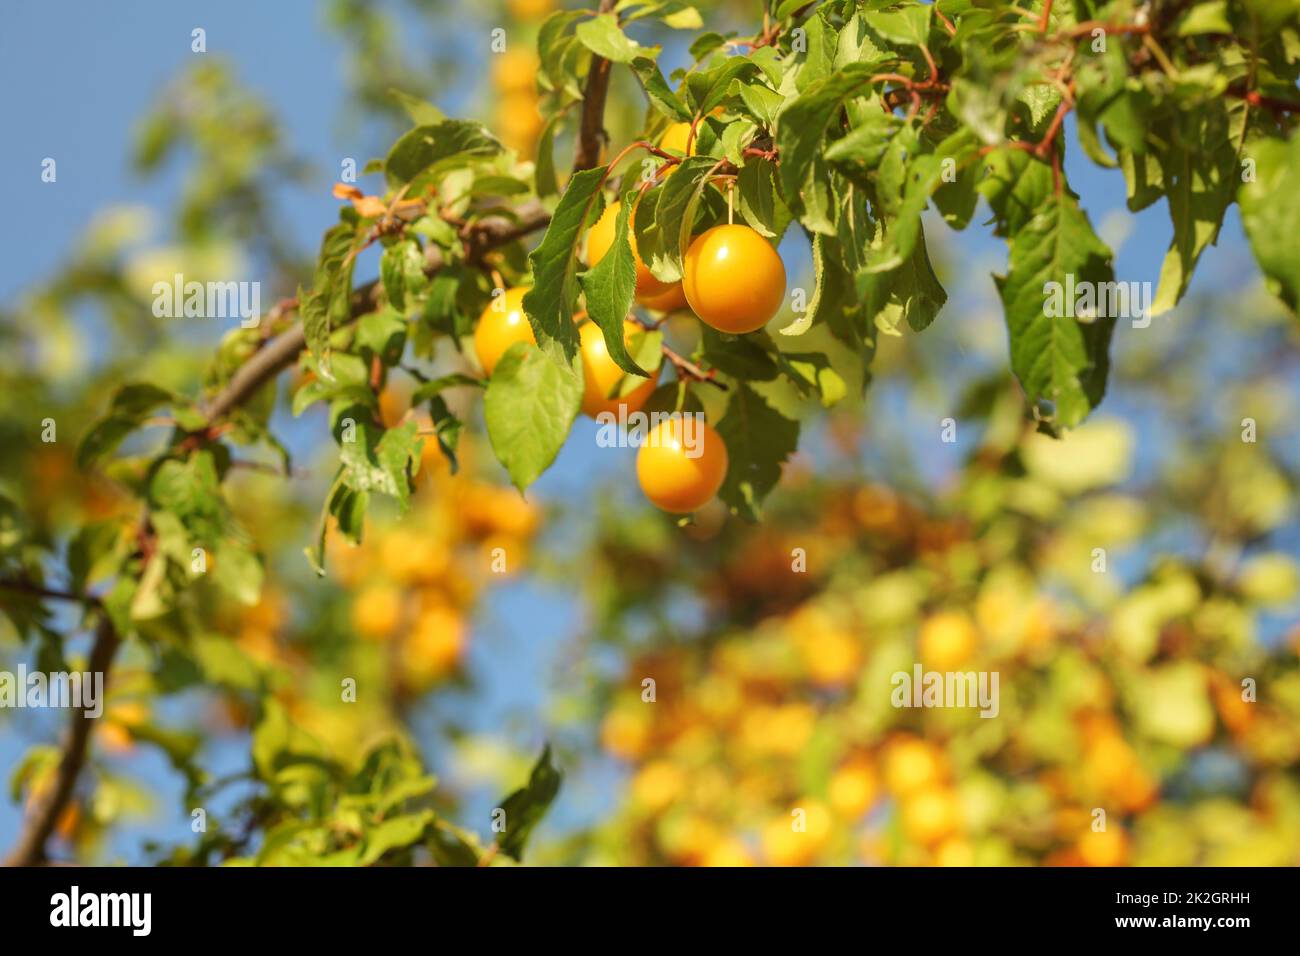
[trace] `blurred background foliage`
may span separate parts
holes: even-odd
[[[409,514],[373,513],[361,548],[330,541],[328,579],[318,581],[301,553],[312,541],[334,450],[321,417],[292,418],[282,386],[264,454],[240,462],[228,484],[234,514],[266,561],[261,581],[204,591],[176,642],[130,647],[119,660],[89,769],[58,829],[58,852],[86,861],[463,862],[480,854],[495,798],[521,781],[546,738],[567,781],[530,854],[533,862],[622,864],[1293,865],[1300,863],[1300,514],[1300,325],[1262,290],[1237,236],[1219,252],[1226,260],[1168,320],[1117,334],[1110,394],[1094,419],[1060,443],[1034,433],[1006,367],[1005,334],[986,269],[990,247],[949,246],[937,267],[953,300],[924,335],[883,336],[867,393],[824,413],[777,384],[757,386],[774,405],[800,413],[808,437],[757,526],[709,509],[684,528],[640,502],[624,452],[578,447],[523,501],[479,444],[480,417],[469,407],[457,475],[431,446]],[[240,362],[257,341],[247,333],[153,318],[150,288],[158,276],[259,277],[265,309],[300,282],[337,204],[327,193],[338,172],[309,161],[232,63],[214,51],[165,86],[136,129],[133,161],[141,177],[180,177],[166,214],[104,198],[103,208],[48,276],[30,276],[0,309],[0,491],[18,506],[0,525],[4,547],[23,538],[16,565],[65,581],[94,530],[132,519],[127,475],[79,471],[74,444],[127,379],[198,395],[216,363]],[[376,156],[409,121],[395,90],[484,121],[524,157],[544,133],[530,45],[555,0],[362,2],[329,0],[314,15],[335,35],[348,92],[338,123]],[[2,593],[0,668],[81,662],[87,638],[76,611]],[[919,661],[928,669],[998,671],[1001,713],[891,707],[890,675]],[[57,721],[0,711],[11,796],[21,807],[53,779]],[[631,85],[614,85],[607,121],[613,143],[625,142],[645,116]],[[712,29],[753,26],[755,3],[699,3]],[[327,771],[286,780],[265,758],[278,747],[311,754]],[[502,25],[509,51],[486,64],[456,37]],[[306,190],[320,214],[309,224],[285,216],[284,195]],[[411,853],[400,827],[432,827],[427,853]],[[384,395],[386,414],[403,415],[413,381]],[[1138,255],[1159,263],[1165,238],[1137,236]],[[43,443],[33,412],[59,422],[58,442]],[[383,691],[340,702],[341,679]],[[529,689],[502,704],[497,672]],[[192,807],[210,808],[209,832],[191,833]],[[786,260],[807,283],[807,250],[791,249]],[[509,636],[482,637],[495,613],[509,619]],[[511,556],[505,574],[492,573],[494,548]],[[445,349],[437,370],[463,366]],[[949,416],[958,440],[940,439]]]

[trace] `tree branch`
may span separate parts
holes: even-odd
[[[574,161],[574,172],[592,168],[599,164],[601,149],[606,136],[603,121],[611,68],[610,62],[602,57],[593,55],[585,83],[581,116]],[[598,12],[602,14],[612,12],[616,0],[601,0]]]
[[[248,400],[267,382],[295,363],[299,355],[306,347],[305,332],[300,322],[291,328],[270,340],[236,371],[224,389],[207,406],[208,422],[215,423]],[[533,202],[516,209],[514,218],[498,214],[488,214],[461,231],[467,263],[479,266],[488,252],[533,232],[549,223],[550,215],[540,203]],[[382,286],[378,280],[372,280],[354,290],[350,315],[354,320],[378,308]],[[431,275],[446,264],[440,248],[430,245],[424,270]],[[296,308],[296,300],[287,300],[268,313],[267,318],[273,320],[288,310],[285,306]]]
[[[5,864],[24,867],[45,862],[45,846],[70,801],[87,755],[93,720],[76,709],[64,741],[53,787],[34,801],[15,846]],[[306,345],[304,329],[300,322],[266,343],[238,369],[222,391],[207,405],[210,435],[222,418],[252,398],[263,385],[294,363]],[[511,216],[490,212],[461,231],[467,263],[479,266],[487,253],[549,224],[550,214],[535,201],[515,209]],[[105,688],[120,639],[103,609],[90,655],[89,672],[103,673]],[[350,306],[353,320],[378,308],[382,286],[376,279],[355,289]],[[98,606],[96,599],[48,589],[22,581],[0,581],[0,587],[51,599],[82,600]],[[297,299],[285,299],[268,312],[266,319],[272,323],[298,306]],[[440,248],[430,246],[425,267],[427,273],[436,272],[446,264]]]
[[[22,826],[18,839],[5,864],[9,866],[33,866],[46,862],[46,844],[72,797],[78,777],[86,759],[91,731],[95,718],[86,717],[82,709],[75,709],[72,713],[54,783],[50,789],[35,798]],[[89,672],[103,674],[106,689],[112,661],[120,642],[108,614],[102,611],[88,662]]]

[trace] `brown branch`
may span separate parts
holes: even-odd
[[[35,798],[25,818],[17,842],[5,862],[7,866],[35,866],[46,862],[46,845],[72,797],[78,777],[87,757],[90,735],[95,718],[86,717],[82,709],[75,709],[72,714],[53,786]],[[103,673],[106,689],[112,661],[120,642],[108,614],[101,613],[88,663],[90,674]]]
[[[45,846],[69,803],[87,756],[93,720],[77,709],[73,715],[63,746],[53,788],[35,799],[16,844],[5,863],[20,866],[37,865],[45,861]],[[210,426],[198,436],[212,438],[224,431],[227,425],[218,421],[253,397],[262,386],[295,362],[307,343],[300,322],[263,345],[255,354],[237,370],[225,388],[206,406]],[[548,224],[550,214],[537,202],[516,209],[512,217],[490,212],[462,232],[467,263],[478,265],[489,251],[526,235]],[[103,673],[106,688],[112,660],[121,641],[103,609],[89,658],[90,673]],[[378,307],[381,285],[376,279],[353,291],[351,318],[356,319]],[[19,581],[2,581],[0,587],[51,599],[79,600],[98,606],[98,600]],[[278,303],[265,317],[272,323],[299,305],[293,298]],[[426,272],[435,272],[445,264],[441,250],[431,245],[426,258]],[[144,546],[146,560],[150,549]]]
[[[663,354],[677,370],[682,377],[712,385],[724,391],[728,390],[725,384],[716,380],[716,370],[706,370],[682,356],[664,343],[661,348]]]
[[[1111,23],[1095,20],[1091,20],[1080,23],[1073,27],[1060,31],[1048,38],[1055,42],[1091,35],[1094,30],[1099,30],[1108,35],[1140,35],[1149,33],[1151,28],[1148,24],[1127,24]]]
[[[610,62],[602,57],[593,55],[584,87],[582,109],[574,162],[574,173],[598,166],[602,146],[607,137],[604,127],[604,114],[611,68]],[[615,5],[615,0],[601,0],[598,12],[604,14],[611,12]]]
[[[207,418],[213,424],[250,399],[264,384],[295,363],[306,346],[305,331],[299,323],[266,343],[236,371],[224,389],[207,406]],[[542,228],[549,222],[549,213],[538,203],[530,203],[516,210],[513,218],[497,214],[489,214],[469,225],[462,232],[466,263],[479,266],[488,252]],[[382,285],[376,280],[372,280],[354,290],[351,306],[351,319],[356,319],[378,308]],[[440,248],[431,245],[426,256],[425,272],[432,274],[446,265]],[[296,300],[288,300],[296,308]]]
[[[1044,6],[1038,26],[1040,33],[1046,34],[1048,27],[1053,5],[1053,0],[1045,0]]]
[[[93,596],[77,594],[73,592],[53,589],[22,579],[0,580],[0,589],[7,590],[53,600],[59,600],[84,603],[90,605],[99,605],[99,599]]]

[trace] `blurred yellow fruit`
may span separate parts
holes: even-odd
[[[506,95],[498,105],[497,122],[501,135],[501,140],[509,147],[521,153],[525,153],[531,150],[545,122],[539,111],[536,96],[530,92],[514,92]]]
[[[921,625],[919,639],[919,652],[922,663],[931,670],[950,671],[960,668],[971,658],[976,648],[978,637],[974,624],[963,611],[943,611],[930,616]]]
[[[635,705],[616,708],[607,715],[601,727],[601,741],[606,750],[615,756],[625,760],[636,759],[644,754],[650,739],[650,716],[649,706],[644,704]]]
[[[447,569],[449,558],[446,547],[430,535],[407,527],[393,528],[383,539],[380,548],[380,560],[385,570],[398,581],[404,583],[420,582],[427,583],[437,580]]]
[[[755,865],[753,855],[744,843],[733,837],[727,837],[712,845],[703,856],[700,865],[708,867],[747,867]]]
[[[389,387],[380,393],[379,400],[380,419],[386,428],[396,427],[409,409],[409,405],[404,397]]]
[[[841,687],[851,683],[858,676],[862,662],[862,652],[859,643],[850,632],[839,629],[827,630],[802,644],[801,648],[810,679],[814,684],[825,687]]]
[[[392,634],[399,624],[402,606],[402,594],[398,588],[387,584],[373,584],[362,591],[353,602],[351,616],[353,627],[363,637],[376,640],[385,638]]]
[[[1076,842],[1076,849],[1081,859],[1086,865],[1096,867],[1111,867],[1122,866],[1127,862],[1129,854],[1129,842],[1127,834],[1122,827],[1114,826],[1103,831],[1097,832],[1089,831],[1081,835]]]
[[[493,83],[499,93],[507,95],[512,94],[526,94],[535,101],[536,80],[540,63],[536,53],[525,45],[512,45],[504,51],[493,56],[492,71]]]
[[[623,405],[625,416],[640,410],[657,386],[660,371],[657,367],[651,377],[628,376],[609,354],[602,329],[593,322],[584,322],[579,329],[584,385],[582,412],[593,418],[606,411],[617,418]],[[640,325],[629,320],[624,320],[624,344],[626,349],[644,331]],[[612,394],[626,384],[636,385],[625,395]]]
[[[887,789],[896,796],[905,796],[935,784],[942,778],[942,759],[938,749],[928,742],[917,738],[900,737],[889,744],[885,752],[884,765],[884,778]]]
[[[144,723],[149,718],[149,708],[145,703],[138,701],[123,701],[112,704],[108,707],[100,726],[98,735],[101,745],[109,752],[123,754],[131,751],[134,746],[134,738],[130,729]]]
[[[759,705],[747,709],[742,719],[741,732],[744,744],[750,749],[759,753],[794,756],[802,750],[813,732],[816,719],[816,712],[810,705],[796,704],[769,706]]]
[[[404,674],[415,686],[421,686],[448,673],[459,663],[465,648],[467,634],[464,620],[450,608],[432,606],[421,611],[415,625],[402,644],[401,659]]]
[[[862,648],[856,636],[839,625],[831,615],[816,606],[805,606],[791,615],[787,625],[796,642],[810,679],[816,685],[826,687],[839,687],[848,684],[858,676],[862,662]]]
[[[524,20],[535,20],[543,18],[554,9],[554,0],[507,0],[507,8],[512,16]]]
[[[975,859],[974,849],[968,841],[954,837],[946,840],[937,847],[934,854],[934,862],[936,866],[945,867],[969,867],[974,865]]]
[[[831,832],[831,815],[825,805],[816,800],[803,800],[793,808],[791,812],[775,818],[765,825],[761,833],[762,855],[769,864],[777,866],[806,866],[812,863],[827,845]]]
[[[961,825],[961,806],[955,792],[940,786],[928,786],[911,794],[903,799],[901,806],[901,821],[904,832],[911,841],[927,846],[932,846],[952,835]]]
[[[539,523],[539,515],[536,508],[513,489],[486,484],[477,484],[465,491],[458,501],[459,517],[465,523],[467,535],[484,537],[496,533],[501,533],[519,538],[526,538],[533,534]]]
[[[842,817],[852,820],[861,817],[875,801],[879,788],[875,771],[870,762],[862,759],[855,759],[841,766],[832,774],[828,786],[828,797],[831,807]]]
[[[633,778],[630,786],[633,801],[650,813],[658,813],[678,798],[685,784],[685,776],[677,766],[666,760],[657,760],[642,767]]]

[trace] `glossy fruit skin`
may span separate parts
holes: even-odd
[[[589,267],[594,267],[613,246],[617,216],[622,202],[609,203],[597,222],[589,229],[586,261]],[[638,255],[634,232],[629,235],[636,271],[636,300],[647,307],[660,308],[651,305],[649,300],[663,299],[681,283],[665,283],[655,277]]]
[[[726,224],[714,227],[701,234],[691,243],[684,260],[683,288],[689,305],[700,319],[717,330],[732,334],[744,334],[761,328],[774,317],[784,301],[786,289],[786,274],[783,262],[771,244],[750,227],[738,224]]]
[[[619,405],[625,405],[627,414],[640,410],[655,389],[659,375],[658,369],[651,378],[645,379],[633,391],[622,397],[609,397],[610,392],[626,373],[609,356],[602,329],[593,322],[586,322],[579,327],[581,354],[584,378],[583,412],[594,419],[603,411],[619,416]],[[626,344],[640,328],[635,322],[624,321],[624,338]]]
[[[725,445],[716,431],[701,419],[693,419],[690,427],[699,429],[692,436],[699,445],[698,457],[689,458],[684,442],[683,417],[674,415],[653,429],[638,453],[636,465],[639,484],[649,500],[657,507],[669,513],[687,514],[697,510],[709,501],[721,487],[728,469],[728,457]]]
[[[511,345],[521,341],[537,344],[532,328],[523,310],[522,301],[530,287],[517,287],[506,291],[503,295],[494,298],[483,311],[474,332],[475,351],[486,375],[490,376],[497,363]]]

